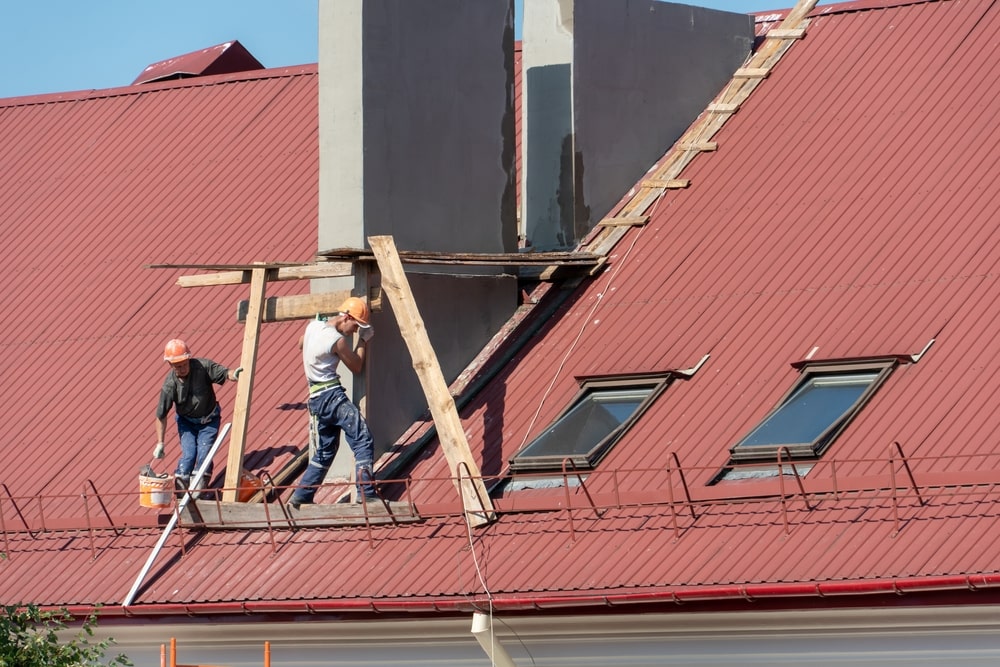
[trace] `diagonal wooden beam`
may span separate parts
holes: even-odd
[[[491,523],[496,516],[478,466],[473,457],[453,399],[451,395],[416,305],[392,237],[388,236],[371,236],[368,240],[379,266],[383,291],[388,297],[427,400],[450,471],[460,494],[470,524],[477,527]]]

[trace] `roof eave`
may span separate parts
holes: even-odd
[[[411,598],[263,601],[140,604],[128,606],[65,606],[74,617],[84,617],[96,612],[105,617],[240,616],[300,614],[346,614],[363,616],[408,615],[460,615],[491,608],[497,612],[536,612],[597,611],[620,607],[673,604],[679,606],[690,604],[729,605],[732,601],[768,602],[781,606],[810,606],[803,600],[837,598],[841,604],[872,604],[872,598],[882,596],[897,598],[916,593],[922,597],[912,600],[919,606],[928,604],[928,593],[989,593],[987,602],[994,602],[1000,585],[1000,572],[969,575],[963,574],[924,577],[863,579],[811,582],[753,583],[709,586],[672,586],[654,590],[623,593],[596,592],[587,594],[499,595],[482,594],[457,597]]]

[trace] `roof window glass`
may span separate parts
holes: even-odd
[[[561,470],[566,460],[566,469],[591,469],[638,418],[667,384],[670,375],[662,375],[655,378],[587,381],[582,384],[581,390],[566,410],[540,435],[510,459],[511,471]]]
[[[811,457],[820,455],[864,405],[892,369],[894,362],[887,361],[868,363],[806,366],[798,383],[753,430],[731,449],[732,459],[776,459],[780,448],[787,448],[788,455],[794,457]]]

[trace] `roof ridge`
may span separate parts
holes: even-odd
[[[131,84],[108,88],[86,89],[77,91],[46,93],[5,98],[0,98],[0,109],[6,108],[41,105],[64,102],[76,102],[172,90],[189,87],[210,86],[237,82],[301,76],[309,76],[318,74],[318,63],[306,64],[222,74],[201,76],[138,84]]]

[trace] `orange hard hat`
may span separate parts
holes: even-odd
[[[177,339],[173,339],[167,342],[164,352],[164,361],[171,363],[177,363],[191,358],[191,354],[187,345],[183,340]]]
[[[349,297],[340,305],[339,312],[347,314],[359,323],[359,325],[365,328],[369,327],[369,309],[367,304],[361,299],[357,297]]]

